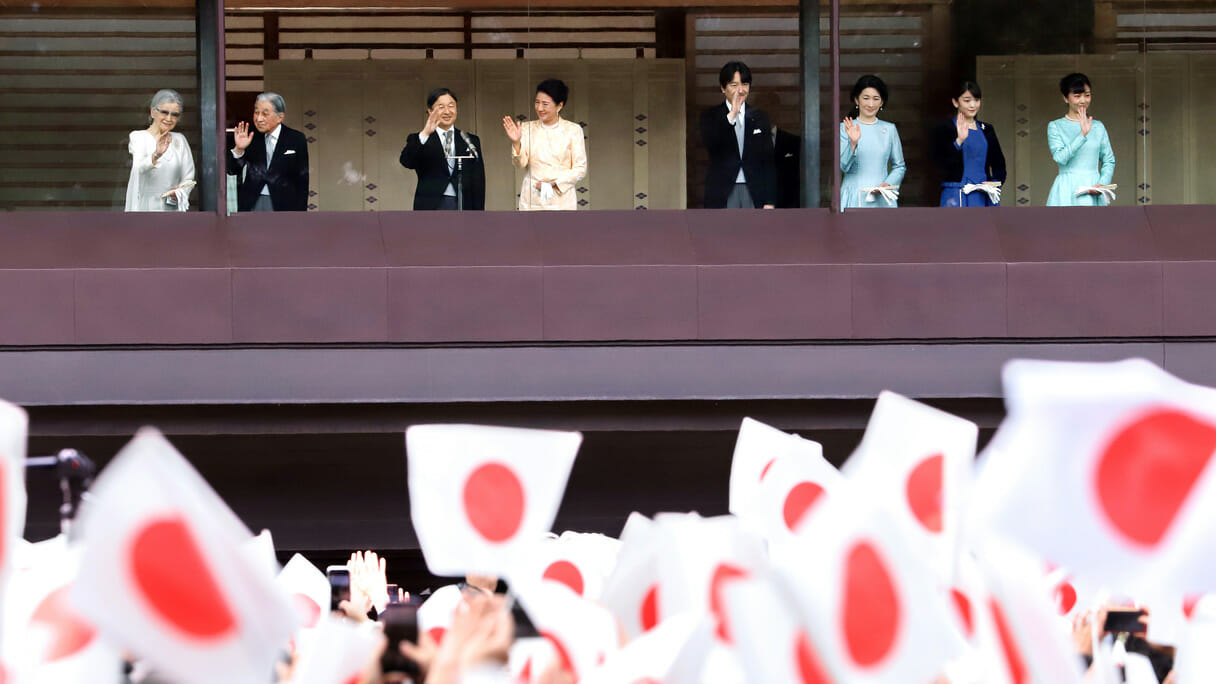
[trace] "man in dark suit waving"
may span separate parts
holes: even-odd
[[[437,88],[427,96],[428,120],[420,132],[410,134],[400,156],[400,164],[417,172],[418,180],[413,206],[413,210],[483,210],[485,205],[485,175],[479,137],[454,127],[457,116],[457,102],[455,94],[447,88]],[[458,161],[452,157],[471,157]]]
[[[701,137],[709,155],[709,165],[705,181],[704,204],[705,208],[773,208],[776,201],[776,175],[769,117],[764,112],[747,106],[746,101],[751,86],[751,72],[745,63],[732,61],[722,67],[719,77],[720,86],[726,99],[725,103],[703,111],[700,121]]]
[[[242,212],[255,211],[307,211],[309,183],[309,166],[307,140],[302,132],[281,125],[286,113],[284,99],[276,93],[266,92],[257,96],[253,118],[255,131],[250,131],[248,123],[240,121],[234,132],[234,149],[230,150],[227,161],[227,170],[240,178],[237,190],[238,210]]]

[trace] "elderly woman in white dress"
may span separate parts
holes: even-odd
[[[182,98],[175,90],[159,90],[153,97],[150,109],[150,125],[145,129],[133,131],[129,134],[129,152],[133,158],[126,196],[125,211],[188,211],[190,190],[195,183],[195,168],[190,147],[182,134],[173,131],[182,114]]]
[[[536,210],[576,210],[578,201],[576,189],[578,182],[586,176],[587,160],[583,132],[579,125],[561,118],[560,113],[568,98],[568,88],[561,80],[551,79],[542,82],[537,86],[534,107],[539,119],[518,124],[509,116],[503,118],[503,126],[512,145],[512,162],[516,167],[527,170],[521,188],[518,208],[523,211]]]

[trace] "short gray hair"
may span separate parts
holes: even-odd
[[[272,92],[264,92],[257,95],[256,102],[268,102],[274,107],[276,114],[284,115],[286,111],[285,101],[279,94]]]
[[[177,103],[180,108],[184,109],[184,105],[180,94],[171,89],[161,89],[155,93],[151,100],[150,108],[155,109],[160,105],[169,102]]]

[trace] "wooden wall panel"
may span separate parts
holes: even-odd
[[[510,210],[516,208],[522,173],[513,168],[501,120],[504,115],[534,117],[532,102],[536,82],[551,77],[563,79],[572,91],[563,117],[585,125],[589,162],[589,175],[578,187],[580,209],[681,208],[685,207],[683,60],[440,60],[278,61],[266,63],[266,87],[285,96],[288,106],[287,125],[303,129],[309,135],[314,210],[410,210],[417,176],[399,166],[398,157],[408,135],[420,129],[425,121],[425,96],[432,88],[444,85],[458,92],[460,112],[459,124],[482,137],[487,175],[487,209]],[[637,128],[646,129],[647,143],[658,146],[646,151],[644,164],[638,161]],[[635,88],[643,88],[649,111],[635,111]]]

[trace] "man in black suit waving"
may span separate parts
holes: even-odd
[[[457,116],[457,102],[455,94],[447,88],[437,88],[427,96],[428,120],[420,132],[410,134],[400,156],[400,164],[417,172],[418,180],[413,206],[414,210],[483,210],[485,205],[485,175],[479,137],[454,127]],[[473,157],[458,161],[452,157]]]
[[[732,61],[722,67],[719,77],[720,86],[726,99],[725,103],[702,112],[700,123],[701,137],[709,155],[709,165],[705,181],[704,204],[705,208],[773,208],[776,201],[776,175],[769,117],[764,112],[747,106],[746,101],[751,86],[751,72],[745,63]]]
[[[234,132],[234,149],[230,150],[227,162],[228,173],[240,176],[237,192],[238,211],[307,211],[309,183],[309,166],[307,141],[303,133],[282,125],[285,114],[285,102],[277,93],[265,92],[257,96],[253,118],[255,131],[250,131],[248,123],[240,121]]]

